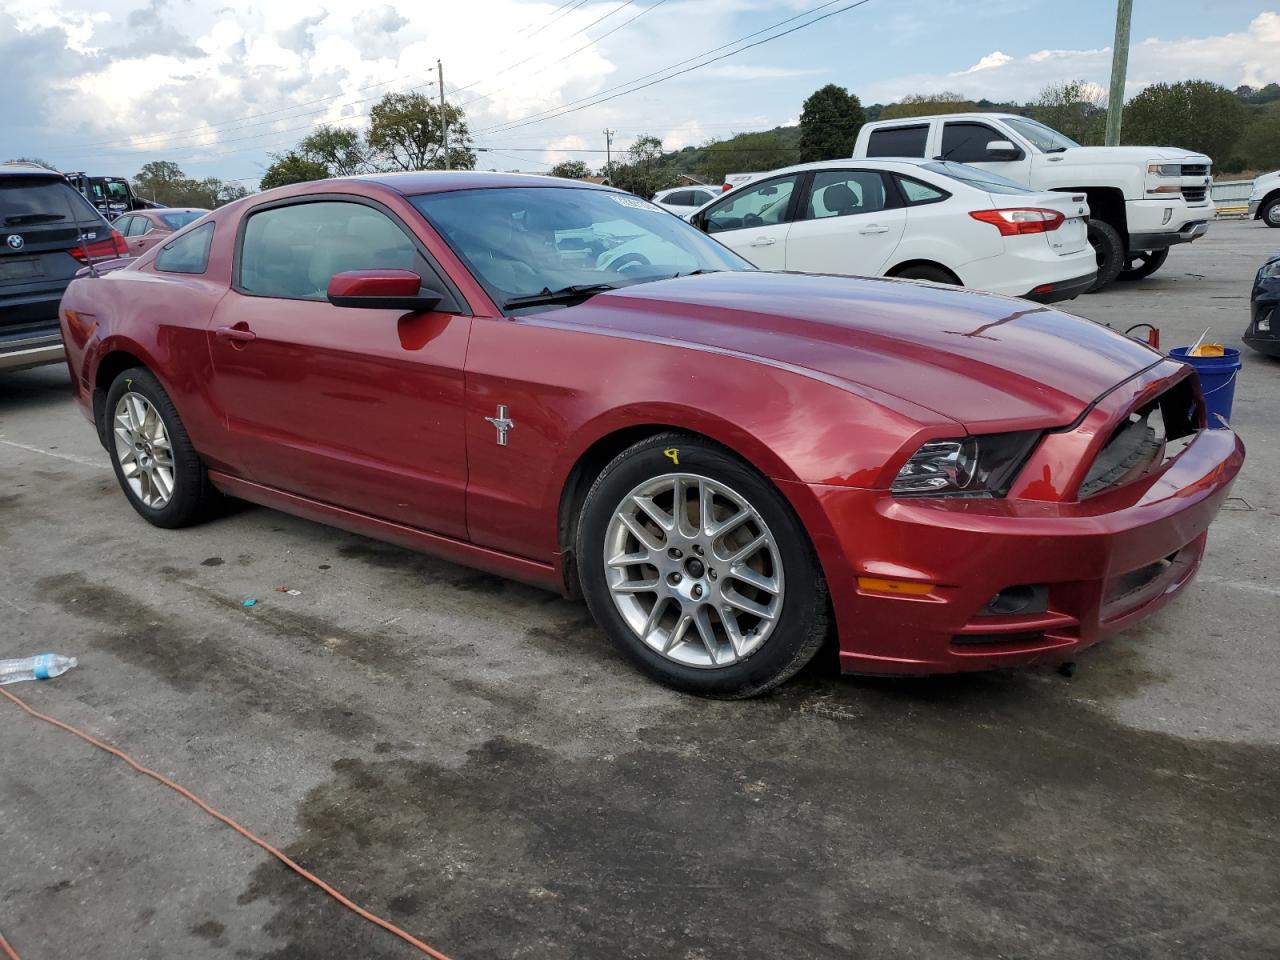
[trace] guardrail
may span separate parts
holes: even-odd
[[[1236,180],[1234,181],[1215,181],[1211,187],[1211,196],[1216,208],[1216,217],[1225,219],[1230,218],[1242,218],[1247,216],[1247,202],[1253,186],[1253,180]]]

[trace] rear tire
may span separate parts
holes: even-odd
[[[1094,283],[1085,293],[1096,293],[1116,279],[1125,264],[1126,244],[1117,229],[1102,220],[1090,219],[1088,223],[1088,239],[1095,252],[1097,267],[1097,276]]]
[[[701,696],[735,699],[759,695],[786,681],[813,658],[828,634],[828,590],[807,533],[777,489],[750,466],[712,442],[676,433],[664,433],[630,446],[604,468],[585,498],[576,535],[575,558],[583,593],[594,618],[628,659],[650,676],[671,687]]]
[[[1126,267],[1118,274],[1118,279],[1124,281],[1131,281],[1144,278],[1156,272],[1167,260],[1169,253],[1169,248],[1150,251],[1131,251],[1126,259]]]
[[[118,481],[131,505],[145,520],[161,528],[179,528],[199,522],[213,513],[219,498],[209,482],[206,471],[167,392],[149,370],[135,366],[120,373],[109,388],[104,411],[108,452]]]
[[[959,279],[944,268],[930,265],[920,264],[904,268],[892,275],[896,278],[914,280],[921,280],[950,285],[960,285]]]

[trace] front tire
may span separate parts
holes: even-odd
[[[670,432],[637,443],[616,457],[597,478],[584,500],[576,537],[576,558],[582,589],[593,616],[622,652],[644,672],[670,687],[707,697],[742,698],[758,695],[788,680],[812,658],[826,637],[828,619],[827,588],[806,532],[781,494],[755,470],[712,442]]]
[[[1097,267],[1097,276],[1094,283],[1085,293],[1097,293],[1116,279],[1125,264],[1126,244],[1119,232],[1111,225],[1101,220],[1091,219],[1088,222],[1088,240],[1095,252]]]
[[[1169,248],[1150,251],[1131,251],[1126,259],[1125,268],[1118,274],[1118,279],[1124,281],[1131,281],[1144,278],[1156,272],[1167,260],[1169,253]]]
[[[1276,197],[1268,201],[1261,209],[1259,218],[1269,227],[1274,228],[1280,228],[1280,197]]]
[[[108,418],[108,451],[116,477],[129,502],[144,519],[158,527],[175,528],[187,526],[206,518],[213,510],[218,497],[209,482],[206,471],[168,394],[150,371],[137,366],[121,373],[108,389],[105,414]]]

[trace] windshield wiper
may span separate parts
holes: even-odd
[[[66,216],[62,214],[52,213],[33,213],[29,214],[15,215],[7,216],[4,221],[5,225],[31,224],[53,222],[65,220]]]
[[[544,288],[540,293],[511,297],[502,304],[504,309],[527,306],[557,304],[568,304],[584,300],[595,294],[616,289],[615,285],[607,283],[594,283],[571,285],[555,290]]]
[[[671,279],[683,277],[723,272],[723,270],[707,268],[701,268],[686,272],[678,272],[672,275]]]

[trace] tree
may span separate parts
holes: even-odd
[[[851,157],[858,132],[864,121],[864,112],[859,99],[840,86],[828,84],[813,93],[804,103],[799,122],[799,162],[808,162]]]
[[[199,180],[188,177],[177,164],[171,161],[150,161],[131,179],[134,193],[144,198],[170,206],[213,208],[247,194],[247,190],[238,184],[226,183],[215,177],[209,177]]]
[[[548,172],[549,176],[571,179],[583,179],[590,175],[586,164],[579,160],[566,160],[555,164]]]
[[[1232,91],[1208,81],[1194,80],[1171,84],[1159,83],[1149,86],[1125,105],[1121,135],[1125,143],[1158,146],[1173,146],[1208,154],[1213,160],[1227,160],[1239,136],[1244,118],[1244,108]]]
[[[883,107],[878,118],[884,120],[899,118],[953,113],[972,112],[977,109],[976,104],[957,92],[942,92],[935,94],[916,94],[903,97],[899,102]]]
[[[1101,145],[1104,139],[1106,111],[1103,106],[1106,98],[1105,91],[1093,84],[1080,80],[1047,84],[1041,91],[1036,100],[1028,105],[1031,116],[1042,123],[1063,133],[1082,145]]]
[[[357,129],[322,125],[300,141],[295,151],[306,160],[318,162],[325,166],[331,176],[350,176],[366,172],[371,152]]]
[[[614,164],[611,180],[613,185],[642,197],[649,198],[659,191],[680,183],[680,177],[667,166],[660,138],[650,135],[641,135],[633,143],[624,162]]]
[[[1280,166],[1280,103],[1274,102],[1265,107],[1249,110],[1249,119],[1233,151],[1235,163],[1230,164],[1231,170],[1225,162],[1219,169],[1224,173],[1234,173],[1246,170],[1273,170]]]
[[[282,155],[273,155],[273,162],[260,180],[260,187],[264,190],[291,184],[326,179],[331,175],[329,170],[323,163],[303,156],[295,150]]]
[[[460,108],[446,103],[445,111],[448,125],[449,155],[447,165],[443,155],[440,105],[422,94],[389,92],[371,110],[369,128],[366,138],[379,166],[385,169],[407,171],[433,169],[474,169],[476,159],[464,113]]]
[[[770,132],[738,134],[730,139],[709,144],[703,171],[711,183],[722,183],[727,174],[737,172],[767,171],[796,162],[797,157],[795,148],[789,146],[779,133]]]

